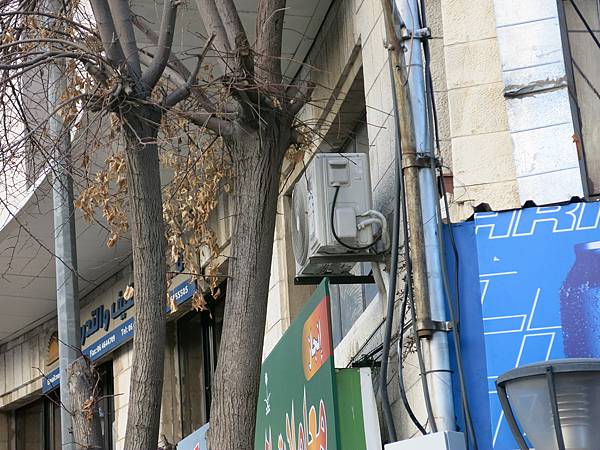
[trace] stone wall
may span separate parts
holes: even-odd
[[[31,330],[12,340],[0,345],[0,409],[10,406],[20,405],[39,395],[42,386],[43,374],[49,371],[46,365],[47,348],[50,337],[56,329],[56,319],[50,319]]]

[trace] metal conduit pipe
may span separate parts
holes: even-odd
[[[411,256],[414,264],[414,250],[421,242],[424,249],[427,293],[425,300],[427,308],[419,307],[422,298],[415,295],[417,319],[417,331],[422,343],[427,367],[427,375],[435,422],[438,431],[455,430],[455,422],[448,337],[446,310],[441,264],[441,250],[438,237],[438,223],[441,219],[438,214],[438,205],[439,199],[435,188],[435,173],[430,164],[435,157],[433,149],[433,137],[427,98],[422,49],[422,42],[429,37],[429,31],[423,28],[419,16],[418,0],[395,0],[396,11],[400,19],[400,29],[396,28],[396,37],[403,47],[398,50],[403,52],[406,64],[408,99],[411,112],[414,137],[414,163],[417,167],[418,184],[421,215],[422,238],[411,246]],[[412,243],[415,225],[409,219]]]

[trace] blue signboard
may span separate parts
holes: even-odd
[[[133,297],[126,299],[120,291],[118,297],[108,308],[102,305],[87,306],[89,319],[83,322],[81,328],[81,345],[84,349],[83,353],[89,357],[92,361],[96,361],[125,343],[133,337],[134,323],[134,317],[128,318],[128,314],[132,314],[134,303]],[[191,299],[197,290],[196,282],[188,279],[169,291],[171,302],[178,306]],[[49,392],[60,384],[59,367],[45,375],[42,388],[43,393]],[[88,339],[97,334],[104,334],[90,345],[85,346]],[[171,308],[167,307],[167,313]]]
[[[191,299],[197,290],[197,286],[195,280],[188,279],[169,291],[170,304],[174,304],[178,306]],[[170,306],[167,306],[167,312],[170,312],[171,310]]]
[[[96,361],[108,353],[114,350],[128,341],[133,337],[134,325],[134,319],[131,318],[109,333],[83,350],[83,353],[93,361]],[[46,393],[60,385],[60,375],[58,367],[45,376],[42,388],[43,393]]]
[[[461,305],[463,339],[471,337],[474,343],[477,337],[464,327],[465,320],[481,321],[484,347],[465,348],[465,359],[473,361],[478,358],[485,361],[490,429],[489,436],[481,436],[480,449],[512,450],[517,448],[499,403],[495,387],[497,377],[510,369],[535,362],[564,357],[600,357],[600,203],[575,203],[570,205],[530,208],[500,213],[480,213],[475,216],[474,234],[479,292],[467,290],[462,285],[463,301]],[[461,259],[474,258],[473,251],[464,251],[468,247],[463,245]],[[480,396],[472,395],[474,405],[481,409]],[[461,227],[454,227],[455,232],[462,233]],[[474,391],[476,383],[468,388]]]
[[[206,424],[199,429],[185,438],[177,444],[177,450],[207,450],[206,434],[208,430],[209,424]]]

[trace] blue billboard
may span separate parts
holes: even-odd
[[[455,226],[453,231],[459,235],[459,253],[462,260],[468,257],[470,270],[462,272],[460,291],[464,294],[461,306],[463,338],[468,366],[475,368],[477,361],[485,360],[485,376],[487,384],[487,400],[477,393],[476,381],[470,387],[475,416],[483,409],[488,409],[490,426],[480,437],[480,449],[514,450],[517,446],[511,434],[497,397],[495,383],[498,376],[511,369],[535,362],[564,357],[600,357],[600,203],[574,203],[561,206],[537,207],[499,213],[477,213],[471,227]],[[479,285],[479,290],[464,288],[476,275]],[[479,331],[465,328],[465,321],[480,322]],[[469,344],[478,340],[483,340],[483,346]],[[467,234],[472,236],[475,246],[468,242]],[[476,251],[476,264],[473,264],[473,251]]]

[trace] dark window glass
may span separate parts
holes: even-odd
[[[16,410],[15,414],[16,436],[16,450],[61,450],[61,418],[60,391],[56,389],[40,399]],[[105,441],[105,449],[113,449],[112,432],[114,417],[112,366],[112,361],[98,368],[100,375],[100,411],[101,424]]]
[[[377,295],[377,288],[375,284],[335,284],[330,285],[332,326],[332,334],[334,346],[337,346],[346,335],[360,316]],[[358,275],[367,275],[371,273],[371,263],[357,263],[351,273]]]
[[[222,322],[217,322],[206,312],[191,312],[178,321],[178,336],[181,398],[182,418],[182,432],[185,437],[208,422],[211,397],[211,383],[216,365],[216,359],[220,341],[221,329]]]
[[[16,450],[45,450],[44,445],[44,400],[39,400],[35,402],[20,408],[15,412],[16,430]]]
[[[100,376],[100,392],[99,413],[100,415],[105,449],[113,449],[113,429],[115,420],[114,407],[114,384],[112,368],[112,361],[109,362],[98,367],[98,371]]]

